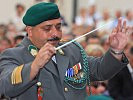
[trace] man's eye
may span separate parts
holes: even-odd
[[[57,25],[56,28],[59,32],[61,29],[61,25]]]
[[[43,28],[44,30],[45,31],[50,31],[51,27],[47,27]]]

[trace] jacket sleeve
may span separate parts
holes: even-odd
[[[5,51],[4,53],[0,55],[0,73],[1,71],[0,76],[0,94],[4,94],[9,97],[13,97],[17,96],[28,89],[29,88],[37,82],[37,79],[30,81],[30,73],[31,67],[30,67],[32,62],[26,63],[24,64],[21,62],[19,62],[19,58],[13,53],[8,51]],[[21,82],[18,84],[12,84],[12,80],[11,77],[13,72],[15,68],[21,65],[23,64],[23,67],[21,72],[20,75],[21,79],[22,77],[22,82]]]
[[[127,66],[128,62],[127,58],[124,56],[124,61],[120,61],[115,58],[110,52],[111,51],[107,51],[105,55],[101,57],[88,57],[89,67],[90,68],[89,72],[91,80],[92,81],[101,81],[109,79],[119,72],[120,70],[126,66]]]
[[[119,73],[116,75],[108,81],[108,88],[110,96],[117,100],[124,100],[127,99],[123,97],[121,93],[122,85],[122,78],[120,73]],[[120,83],[121,83],[121,84],[120,85]]]

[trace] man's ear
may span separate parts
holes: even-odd
[[[26,26],[26,30],[29,37],[33,36],[32,35],[32,27],[30,26]]]

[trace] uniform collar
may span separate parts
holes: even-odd
[[[30,45],[34,45],[33,44],[27,36],[25,36],[21,43],[22,44],[27,47]]]

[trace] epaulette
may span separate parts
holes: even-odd
[[[22,83],[22,70],[24,65],[19,65],[21,66],[17,66],[13,71],[11,75],[11,81],[12,85],[14,85]]]

